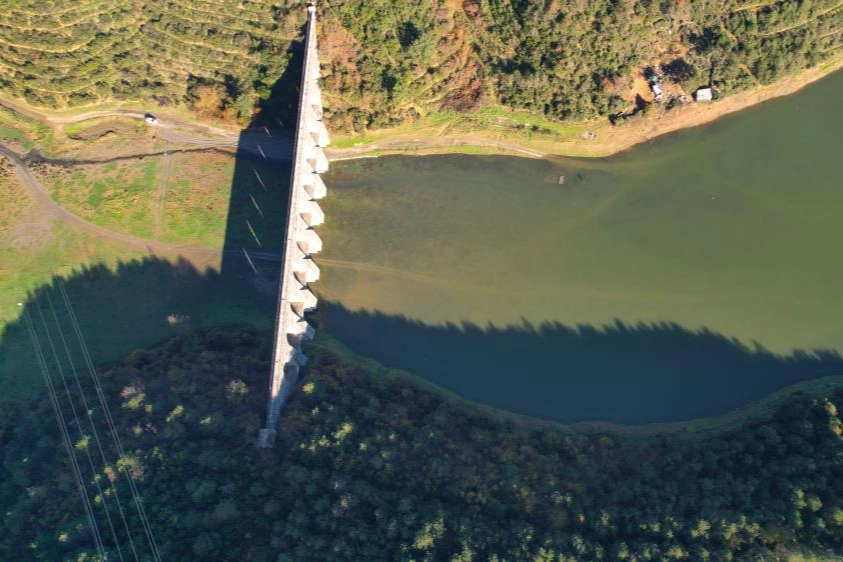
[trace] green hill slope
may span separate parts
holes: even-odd
[[[333,129],[348,132],[383,127],[441,110],[467,111],[498,104],[564,120],[589,119],[633,107],[637,95],[647,98],[646,83],[642,87],[641,72],[648,66],[663,65],[670,91],[678,95],[713,82],[720,96],[761,84],[835,56],[843,42],[843,4],[839,0],[773,1],[629,0],[424,0],[417,2],[386,0],[326,0],[319,3],[321,52],[327,104]],[[258,98],[267,98],[271,87],[287,68],[306,15],[300,3],[289,0],[194,0],[102,0],[93,2],[14,0],[0,6],[0,92],[38,105],[59,108],[111,100],[155,99],[163,105],[197,99],[196,85],[209,83],[222,94],[221,112],[246,119]]]

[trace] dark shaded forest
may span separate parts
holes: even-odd
[[[723,432],[696,435],[666,434],[631,439],[610,433],[573,433],[562,427],[502,416],[442,394],[405,375],[355,361],[326,339],[319,339],[308,349],[313,360],[283,416],[279,441],[274,450],[255,450],[254,440],[263,416],[270,349],[267,341],[250,329],[227,329],[178,337],[155,349],[137,351],[120,364],[101,370],[100,378],[126,451],[117,463],[128,468],[142,496],[163,560],[190,560],[784,560],[799,554],[837,558],[843,550],[843,427],[839,415],[843,390],[822,397],[796,396],[769,416]],[[2,451],[0,559],[93,560],[95,554],[48,400],[44,397],[0,419],[0,447]],[[141,533],[138,518],[127,509],[129,529]],[[74,453],[81,461],[89,441],[80,438]],[[102,508],[95,513],[105,528]],[[118,495],[127,493],[116,479]],[[108,467],[101,477],[115,477]],[[107,491],[101,501],[114,501]]]

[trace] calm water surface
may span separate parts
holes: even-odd
[[[327,244],[318,261],[324,275],[316,287],[322,302],[321,327],[358,351],[390,366],[404,368],[473,399],[513,411],[566,422],[595,419],[627,423],[678,420],[725,412],[793,382],[826,374],[843,374],[843,304],[840,287],[843,276],[843,74],[838,73],[794,96],[773,101],[714,124],[672,135],[609,159],[539,161],[507,157],[454,156],[381,158],[335,163],[326,181],[332,191],[323,204],[329,221],[320,230]]]

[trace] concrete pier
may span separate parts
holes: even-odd
[[[322,241],[312,228],[324,222],[324,213],[316,201],[326,195],[326,187],[319,175],[328,170],[328,161],[322,149],[329,143],[328,132],[322,120],[322,99],[318,82],[320,70],[317,50],[315,6],[309,5],[304,61],[291,181],[280,291],[277,313],[274,349],[266,426],[259,431],[258,446],[264,448],[273,446],[281,410],[307,360],[301,350],[301,342],[313,338],[313,329],[304,318],[304,314],[316,307],[318,301],[308,286],[319,279],[319,269],[312,259],[312,255],[321,251]]]

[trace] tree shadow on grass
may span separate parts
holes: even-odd
[[[258,115],[240,134],[227,206],[223,249],[190,249],[125,261],[113,270],[104,265],[83,266],[61,279],[54,277],[51,282],[32,290],[22,304],[21,316],[0,331],[0,412],[44,391],[44,382],[23,314],[33,319],[53,370],[57,368],[47,336],[59,347],[62,333],[70,334],[72,329],[58,284],[65,284],[95,365],[117,361],[139,348],[150,346],[186,331],[223,325],[250,324],[271,335],[273,330],[288,203],[293,131],[284,127],[295,123],[304,43],[296,40],[290,44],[290,62],[287,70],[272,88],[269,98],[260,102]],[[51,315],[50,302],[57,308],[58,327]],[[81,366],[83,357],[75,354],[74,361]]]
[[[24,525],[5,530],[27,537],[22,543],[34,545],[45,559],[59,559],[52,548],[94,551],[94,534],[89,534],[81,496],[72,489],[76,470],[89,499],[98,498],[91,513],[104,537],[106,557],[116,559],[137,546],[140,559],[151,559],[152,545],[144,542],[141,516],[135,510],[129,487],[119,477],[112,491],[126,508],[127,525],[111,527],[119,508],[114,497],[100,492],[100,477],[118,458],[131,459],[135,446],[130,428],[121,427],[127,452],[111,441],[108,420],[92,378],[87,377],[87,350],[94,365],[103,366],[179,334],[218,326],[251,325],[267,337],[261,352],[266,365],[271,354],[270,340],[274,330],[289,190],[292,131],[281,127],[294,124],[304,49],[301,42],[292,42],[288,71],[279,79],[254,122],[240,133],[226,215],[224,243],[222,249],[192,248],[125,260],[114,268],[102,264],[79,267],[30,291],[22,300],[19,318],[3,327],[0,333],[0,452],[11,440],[12,434],[29,425],[14,422],[48,409],[32,406],[52,396],[63,416],[65,433],[57,431],[24,437],[38,444],[31,465],[0,463],[0,510],[7,515],[6,507],[15,503],[24,489],[36,484],[50,497],[59,495],[50,486],[71,488],[69,497],[79,497],[79,506],[66,506],[73,519],[62,523],[74,531],[64,534],[68,544],[56,546],[57,527],[30,519]],[[139,487],[150,509],[154,527],[161,527],[166,506],[158,504],[141,479]],[[261,383],[253,392],[266,392],[270,372],[250,373]],[[107,388],[112,410],[120,402],[115,389]],[[98,426],[97,448],[85,446]],[[99,243],[83,232],[82,244]],[[141,244],[125,249],[136,257]],[[96,449],[103,456],[91,458],[90,449]],[[83,335],[85,346],[78,336],[77,325]]]

